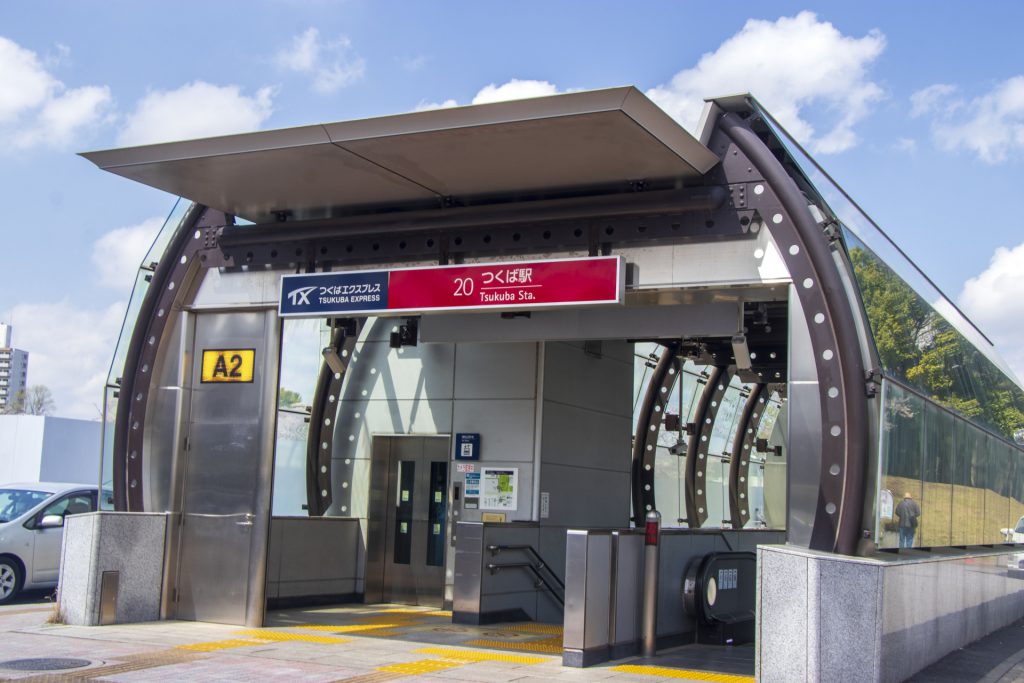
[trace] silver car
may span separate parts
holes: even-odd
[[[23,590],[51,588],[57,586],[62,543],[65,516],[96,511],[98,488],[79,484],[38,483],[0,485],[0,605],[8,602]]]

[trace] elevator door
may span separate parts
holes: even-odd
[[[391,436],[375,436],[373,440],[372,485],[368,546],[367,600],[439,607],[443,604],[445,551],[448,532],[448,489],[449,437]]]

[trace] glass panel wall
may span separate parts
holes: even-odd
[[[927,301],[920,296],[853,234],[847,231],[845,235],[850,259],[859,285],[864,308],[884,371],[902,382],[915,387],[936,402],[1011,439],[1016,431],[1024,427],[1024,393],[1011,378],[1002,372]]]
[[[685,454],[690,437],[685,430],[686,424],[694,422],[694,413],[708,378],[709,368],[686,361],[679,380],[672,391],[665,413],[680,415],[680,430],[668,430],[663,423],[659,434],[655,462],[655,500],[665,528],[685,528]],[[728,527],[730,523],[728,484],[732,449],[736,439],[741,438],[739,422],[745,402],[752,388],[734,377],[723,398],[709,442],[709,455],[705,483],[708,508],[704,528]],[[785,457],[754,451],[751,455],[748,477],[748,496],[751,513],[747,528],[785,528]],[[648,387],[651,375],[663,348],[653,342],[635,345],[634,372],[634,424]],[[758,437],[766,440],[772,446],[785,444],[785,424],[779,418],[783,398],[774,391],[762,410],[755,429]],[[766,494],[766,479],[771,481]],[[766,478],[766,468],[773,471]]]
[[[308,516],[306,484],[307,440],[311,407],[322,360],[322,349],[330,344],[330,331],[322,319],[284,319],[282,325],[281,370],[278,391],[277,430],[275,446],[272,516]]]
[[[957,546],[1004,543],[1007,528],[1013,527],[1024,512],[1020,482],[1020,449],[951,411],[921,397],[909,389],[887,379],[883,383],[883,420],[881,438],[879,514],[877,541],[882,548]],[[914,516],[916,524],[906,521]]]
[[[103,426],[101,442],[100,487],[109,494],[113,494],[113,435],[115,426],[117,401],[129,346],[138,318],[139,311],[150,285],[153,273],[167,246],[193,203],[179,198],[164,223],[138,270],[108,373],[104,391]],[[99,509],[113,509],[112,495],[102,495]]]

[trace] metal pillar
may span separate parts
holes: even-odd
[[[661,514],[655,510],[650,510],[645,517],[645,550],[642,607],[642,651],[644,657],[652,657],[656,654],[657,644],[657,607],[660,552],[660,534]]]

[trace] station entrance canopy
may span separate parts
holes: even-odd
[[[745,358],[746,339],[700,352],[764,385],[760,372],[787,372],[790,386],[788,541],[814,549],[852,554],[866,552],[882,539],[884,502],[878,491],[923,475],[923,446],[892,459],[902,439],[890,426],[907,414],[899,408],[914,400],[941,408],[951,424],[998,450],[999,463],[1015,467],[1021,453],[1006,436],[1021,427],[1022,392],[983,338],[749,96],[709,101],[697,138],[688,133],[636,89],[630,87],[84,154],[100,168],[188,199],[170,218],[144,264],[108,381],[106,463],[119,510],[147,510],[144,482],[155,367],[170,339],[173,317],[190,306],[204,274],[214,268],[232,272],[382,270],[402,263],[444,265],[505,259],[614,256],[622,250],[698,242],[722,247],[708,252],[704,273],[727,261],[730,245],[768,232],[788,275],[791,325],[803,327],[781,343],[790,345],[788,366],[768,367],[768,353]],[[916,354],[945,333],[988,394],[972,396],[957,378],[929,385],[876,337],[892,325],[878,295],[879,286],[914,304],[919,320]],[[653,446],[639,425],[633,444],[633,514],[653,506]],[[656,434],[665,406],[657,391],[677,371],[683,339],[666,345],[641,409]],[[701,302],[698,294],[639,286],[635,276],[626,276],[626,303]],[[706,518],[697,481],[703,454],[695,444],[687,455],[689,520]],[[310,512],[331,483],[316,477],[318,439],[310,428]],[[968,486],[998,489],[1002,501],[1024,501],[1024,476],[1007,484],[970,479]],[[986,531],[956,533],[948,510],[944,545],[992,542]],[[952,489],[972,466],[960,464],[941,481]],[[324,372],[318,396],[327,396],[340,372]],[[714,392],[697,411],[713,420]],[[1008,522],[1017,508],[1006,502],[998,518]],[[707,280],[721,290],[733,284],[724,276]],[[737,519],[742,491],[731,490]],[[994,417],[995,404],[1017,410]],[[889,487],[885,476],[904,477]]]

